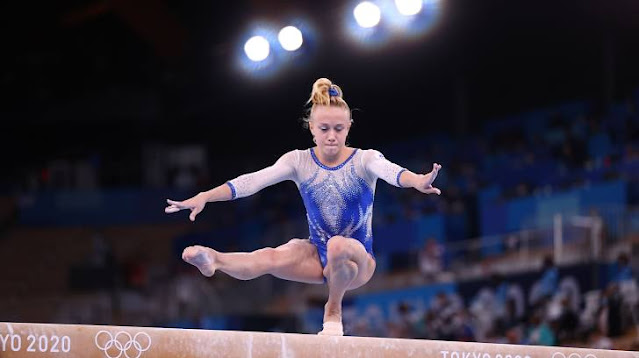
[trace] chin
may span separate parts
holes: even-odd
[[[338,146],[334,146],[336,147],[324,147],[324,153],[329,154],[334,154],[339,153],[339,152],[341,148]]]

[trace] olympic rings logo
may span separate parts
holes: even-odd
[[[571,353],[567,356],[564,354],[560,352],[555,352],[552,356],[551,358],[582,358],[582,357],[581,354],[577,353]],[[597,358],[594,354],[590,353],[587,353],[583,358]]]
[[[139,332],[132,337],[128,332],[121,331],[116,333],[114,337],[109,331],[101,330],[96,335],[94,339],[97,348],[104,352],[107,358],[120,358],[123,354],[127,358],[139,358],[142,354],[144,352],[150,349],[151,343],[151,338],[146,332]],[[141,336],[147,337],[140,342],[137,339]],[[137,353],[132,356],[128,355],[130,350]],[[105,337],[100,340],[99,337]]]

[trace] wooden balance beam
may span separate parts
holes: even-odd
[[[639,358],[638,352],[576,348],[477,343],[446,341],[355,337],[334,337],[305,334],[229,331],[119,326],[48,324],[0,322],[0,358],[58,357],[107,358],[136,358],[151,357],[155,358],[236,357],[349,357],[418,357],[441,358]]]

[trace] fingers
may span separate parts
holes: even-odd
[[[185,208],[181,203],[181,202],[174,201],[169,199],[167,199],[167,203],[170,204],[165,209],[165,213],[174,213],[179,211]]]
[[[183,207],[183,205],[181,201],[176,201],[168,199],[167,198],[167,203],[173,206],[179,207]]]
[[[432,169],[431,172],[436,172],[440,170],[442,166],[441,165],[437,163],[433,163]]]
[[[188,218],[192,221],[195,221],[196,216],[202,211],[203,207],[195,206],[191,207],[187,205],[183,202],[167,199],[167,204],[171,204],[165,208],[165,213],[174,213],[185,209],[189,209],[192,211]]]
[[[435,187],[432,187],[432,186],[422,191],[426,194],[434,194],[441,195],[441,190]]]
[[[182,210],[182,209],[173,205],[172,205],[165,208],[165,213],[174,213],[179,211]]]
[[[439,170],[441,169],[441,165],[436,163],[433,163],[433,167],[431,172],[432,176],[431,179],[432,177],[431,183],[435,179],[437,175]]]
[[[422,187],[426,187],[425,191],[429,189],[436,178],[438,174],[438,172],[441,168],[441,165],[437,163],[433,163],[432,171],[427,174],[423,175],[425,180]]]
[[[196,216],[200,213],[202,209],[197,207],[193,209],[189,217],[191,221],[195,221]]]

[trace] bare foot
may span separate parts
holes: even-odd
[[[329,302],[325,306],[325,312],[323,322],[323,330],[317,334],[320,335],[343,336],[343,329],[341,311],[341,307],[335,308],[330,307]]]
[[[324,322],[323,325],[323,330],[318,333],[318,335],[337,336],[342,336],[344,335],[343,331],[343,327],[341,322],[334,322],[330,321],[328,322]]]
[[[207,277],[211,277],[215,272],[216,268],[215,263],[215,257],[217,253],[216,251],[210,248],[205,247],[197,245],[185,248],[182,255],[183,260],[197,267],[202,274]]]

